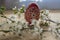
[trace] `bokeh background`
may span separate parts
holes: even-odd
[[[5,6],[7,10],[8,8],[9,10],[14,7],[17,6],[19,8],[23,5],[27,6],[26,7],[26,9],[28,5],[32,2],[34,2],[38,4],[41,10],[42,9],[55,9],[53,10],[57,9],[56,10],[58,9],[59,11],[60,7],[60,0],[0,0],[0,6]]]

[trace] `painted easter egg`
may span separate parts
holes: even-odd
[[[36,3],[33,3],[29,4],[29,5],[26,10],[25,14],[25,18],[28,23],[31,24],[33,18],[34,19],[38,20],[39,19],[40,11],[40,10],[37,4]]]

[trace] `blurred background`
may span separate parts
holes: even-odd
[[[31,2],[33,2],[37,3],[40,9],[50,9],[59,10],[60,8],[60,0],[0,0],[0,6],[5,6],[7,10],[8,9],[9,10],[16,6],[19,8],[23,5],[25,5],[26,8]]]

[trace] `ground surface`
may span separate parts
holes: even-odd
[[[24,30],[23,35],[22,36],[17,36],[17,35],[9,35],[9,34],[4,35],[6,33],[0,32],[0,40],[57,40],[54,35],[51,32],[45,32],[42,34],[42,39],[40,39],[41,38],[41,36],[39,36],[39,34],[36,35],[33,35],[30,33],[29,32],[25,32]],[[52,20],[56,21],[56,22],[60,22],[60,12],[57,11],[50,12],[50,14],[49,15]],[[12,11],[6,11],[5,13],[6,13],[6,15],[8,16],[8,15],[11,15],[13,13]],[[50,27],[56,27],[56,24],[53,23],[50,24]],[[6,20],[5,19],[0,18],[1,20],[0,20],[0,23],[1,23]],[[0,29],[4,29],[0,27]],[[10,26],[6,24],[7,26]],[[7,29],[7,27],[6,28]],[[23,17],[23,16],[22,16]],[[5,28],[4,28],[5,29]],[[3,35],[2,35],[3,34]]]

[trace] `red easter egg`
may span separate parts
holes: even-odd
[[[25,18],[28,23],[31,24],[32,19],[34,19],[38,20],[39,19],[40,11],[39,6],[38,8],[37,4],[33,3],[31,3],[26,10],[25,14]]]

